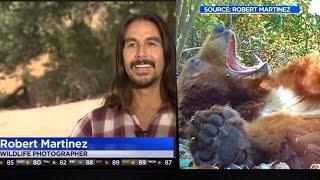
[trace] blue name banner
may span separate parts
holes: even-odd
[[[0,138],[0,150],[174,150],[174,138]]]
[[[200,9],[200,13],[215,14],[296,14],[300,12],[300,7],[298,6],[213,6],[202,6],[201,4]]]

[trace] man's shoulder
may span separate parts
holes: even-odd
[[[88,112],[85,116],[85,118],[90,119],[90,121],[101,121],[105,120],[107,116],[114,116],[118,112],[117,108],[111,108],[103,106],[96,108]]]
[[[159,113],[164,113],[175,114],[176,113],[176,109],[172,106],[170,104],[166,104],[160,108]]]
[[[114,115],[118,113],[118,112],[117,108],[111,108],[103,106],[99,107],[94,109],[90,112],[93,120],[103,120],[107,117],[106,116]]]
[[[90,111],[92,114],[97,114],[110,112],[111,111],[112,113],[113,109],[114,108],[110,108],[103,106],[99,107],[98,107]]]

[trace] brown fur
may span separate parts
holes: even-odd
[[[278,70],[277,73],[276,79],[278,83],[287,88],[291,89],[299,96],[303,97],[303,99],[313,101],[311,102],[320,103],[320,55],[315,53],[309,54],[299,59],[294,60],[285,67]]]
[[[182,70],[181,75],[178,81],[178,112],[180,137],[187,138],[187,133],[185,129],[188,125],[189,121],[196,111],[209,108],[213,105],[224,105],[228,103],[242,115],[247,121],[256,118],[264,103],[262,98],[268,93],[269,89],[260,86],[261,83],[264,77],[252,79],[246,78],[233,78],[227,74],[225,61],[228,47],[228,42],[232,37],[231,33],[224,36],[216,35],[213,33],[206,38],[198,55],[187,63]]]
[[[281,86],[292,91],[304,102],[304,106],[306,110],[320,110],[320,55],[311,54],[293,61],[286,66],[277,70],[275,78],[267,75],[253,78],[229,76],[225,62],[228,46],[233,37],[231,32],[225,33],[212,33],[205,41],[202,49],[196,57],[185,65],[178,83],[178,96],[179,130],[181,138],[191,138],[193,134],[187,130],[190,125],[189,121],[196,111],[208,109],[214,105],[223,105],[227,104],[238,112],[245,121],[238,122],[244,124],[236,128],[243,128],[252,153],[251,158],[254,163],[277,161],[283,161],[289,164],[290,168],[309,168],[311,164],[320,162],[320,115],[313,116],[309,115],[290,114],[283,112],[275,112],[267,116],[258,116],[267,103],[267,98],[270,92]],[[245,139],[237,137],[239,142]]]
[[[312,164],[320,161],[320,115],[315,116],[307,115],[293,115],[280,112],[276,112],[266,117],[257,120],[247,125],[245,129],[247,134],[250,139],[251,143],[260,149],[262,149],[270,153],[273,159],[281,161],[285,161],[290,164],[292,168],[309,168]],[[320,101],[319,97],[320,93],[320,65],[319,56],[314,54],[309,54],[288,64],[286,67],[282,68],[277,71],[276,81],[278,84],[291,90],[303,100],[307,109],[311,109],[311,108],[320,110]]]

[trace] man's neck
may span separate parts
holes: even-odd
[[[154,108],[159,108],[157,107],[161,106],[162,102],[160,90],[160,84],[156,84],[154,85],[144,89],[132,89],[133,99],[131,106],[131,108],[138,109],[144,109],[149,108],[147,109]]]
[[[139,120],[141,126],[143,130],[146,130],[149,124],[151,119],[154,114],[162,104],[163,103],[161,97],[160,88],[160,84],[154,84],[156,85],[143,89],[132,89],[133,96],[133,100],[131,106],[131,108],[137,116]]]

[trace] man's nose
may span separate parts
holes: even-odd
[[[146,56],[145,47],[143,46],[139,46],[137,50],[136,57],[137,58],[142,59],[140,58],[145,58]]]

